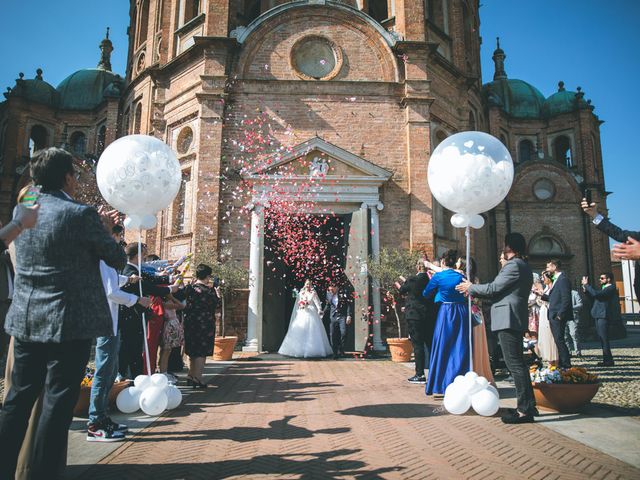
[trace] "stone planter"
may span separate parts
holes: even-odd
[[[73,412],[74,416],[83,417],[87,417],[89,407],[91,390],[91,386],[82,386],[80,390],[79,396]],[[108,397],[110,407],[114,406],[118,395],[123,389],[129,386],[132,382],[128,380],[114,383]]]
[[[600,387],[601,383],[591,384],[533,384],[534,395],[538,406],[558,411],[564,413],[572,413],[579,410],[590,402],[596,394]]]
[[[391,355],[391,360],[394,362],[407,362],[411,361],[411,357],[413,350],[411,342],[408,338],[387,338],[387,342]]]
[[[230,336],[226,337],[215,337],[214,348],[213,361],[227,361],[232,359],[233,354],[238,337],[234,336]]]

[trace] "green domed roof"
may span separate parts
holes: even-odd
[[[47,105],[55,108],[57,106],[59,99],[59,95],[56,89],[47,82],[42,79],[42,70],[38,69],[36,78],[24,80],[22,72],[20,78],[16,80],[16,85],[7,96],[21,97],[30,102],[32,102]]]
[[[560,82],[558,91],[545,100],[543,107],[543,113],[546,117],[550,117],[574,111],[579,108],[576,92],[568,91],[564,89],[564,83]]]
[[[530,119],[540,118],[545,98],[539,90],[526,82],[515,79],[499,78],[483,86],[483,92],[485,97],[489,103],[498,106],[511,116],[515,118]]]
[[[74,73],[69,76],[58,85],[57,90],[60,95],[60,108],[64,109],[81,110],[90,110],[101,104],[104,98],[105,89],[112,83],[119,80],[120,77],[110,71],[103,69],[83,69]]]

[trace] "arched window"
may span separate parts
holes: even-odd
[[[188,233],[190,231],[191,215],[191,198],[192,182],[190,170],[184,170],[182,173],[182,179],[180,188],[178,194],[175,199],[173,205],[173,215],[174,219],[173,226],[173,233],[176,234]]]
[[[83,156],[86,152],[86,142],[87,144],[86,135],[82,132],[76,131],[71,135],[70,140],[70,144],[72,152],[79,156]]]
[[[139,46],[146,42],[147,38],[149,19],[149,0],[142,0],[139,10],[140,14],[138,32],[138,37],[137,46]]]
[[[388,0],[368,0],[366,4],[366,13],[378,22],[382,22],[390,17],[389,12]]]
[[[142,106],[140,101],[136,106],[134,116],[134,129],[133,133],[138,135],[141,131],[142,113]]]
[[[566,135],[561,135],[556,138],[553,143],[553,147],[554,159],[559,162],[562,163],[568,167],[573,167],[573,160],[570,140]]]
[[[201,0],[183,0],[182,7],[183,5],[182,26],[197,17],[201,12]]]
[[[35,152],[47,147],[47,140],[48,134],[46,129],[41,125],[34,125],[31,129],[29,140],[29,150],[31,158]]]
[[[474,113],[471,109],[469,112],[468,125],[469,123],[469,130],[475,130],[477,129],[476,120]]]
[[[448,0],[427,0],[426,15],[429,21],[445,33],[449,34],[448,11]]]
[[[535,151],[533,143],[529,140],[525,139],[521,140],[518,146],[518,161],[521,163],[529,161],[533,159]]]
[[[96,156],[100,156],[104,150],[106,142],[106,126],[102,125],[99,129],[97,137]]]
[[[561,255],[565,253],[561,243],[551,235],[540,235],[532,240],[529,247],[529,255],[546,256],[552,256]]]
[[[155,28],[156,32],[160,32],[162,29],[162,24],[164,9],[164,1],[162,0],[158,0],[157,6],[156,19],[156,24]]]

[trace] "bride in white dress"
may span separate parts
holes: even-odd
[[[306,280],[304,286],[298,294],[293,310],[287,333],[280,347],[278,353],[286,356],[302,358],[317,357],[326,357],[333,353],[323,324],[320,316],[321,304],[318,296],[313,287],[311,280]]]

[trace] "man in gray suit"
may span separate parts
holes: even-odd
[[[7,333],[14,337],[14,366],[12,372],[12,384],[0,415],[0,443],[1,447],[0,478],[13,478],[18,453],[24,438],[28,419],[34,404],[44,387],[43,406],[37,429],[32,462],[34,478],[43,478],[51,476],[67,443],[67,436],[93,338],[112,334],[112,321],[99,270],[100,259],[117,270],[125,266],[125,253],[110,235],[111,224],[106,217],[101,218],[94,208],[74,202],[72,198],[78,184],[71,154],[57,148],[41,150],[31,161],[31,175],[34,183],[41,186],[39,217],[35,227],[24,232],[16,241],[16,272],[13,299],[5,324]]]
[[[510,233],[505,236],[504,254],[506,262],[493,282],[486,284],[472,284],[465,280],[455,288],[463,293],[492,299],[491,314],[491,329],[497,332],[506,364],[514,380],[517,397],[517,409],[506,416],[501,417],[504,423],[532,423],[537,411],[529,374],[529,370],[524,361],[523,352],[523,336],[528,327],[528,299],[533,281],[532,270],[522,258],[526,249],[526,241],[520,233]]]

